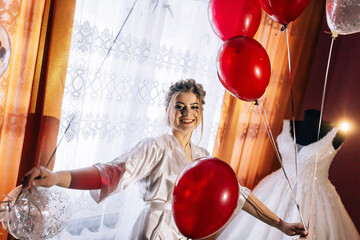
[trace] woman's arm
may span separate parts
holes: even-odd
[[[32,189],[33,185],[38,186],[50,187],[56,185],[66,188],[78,189],[87,190],[96,189],[100,189],[101,185],[101,179],[99,170],[96,167],[93,166],[74,170],[53,172],[43,167],[36,167],[32,169],[27,173],[25,175],[23,179],[23,186],[28,189]]]
[[[286,234],[291,236],[295,235],[299,235],[304,238],[307,234],[302,224],[300,223],[288,223],[283,221],[274,213],[269,209],[258,199],[251,193],[250,193],[242,209],[244,210],[251,215],[260,220],[266,223],[271,226],[276,228],[280,230]]]

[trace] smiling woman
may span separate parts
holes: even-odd
[[[193,131],[199,124],[202,117],[202,108],[197,105],[202,105],[205,92],[201,84],[197,84],[193,79],[179,81],[171,86],[167,97],[169,105],[167,107],[172,133],[141,140],[138,144],[129,151],[110,162],[96,164],[90,167],[74,170],[52,172],[43,167],[34,168],[24,176],[24,188],[31,190],[34,185],[50,187],[54,185],[75,189],[91,190],[92,197],[98,203],[113,194],[121,191],[138,182],[141,196],[147,207],[142,209],[133,228],[130,239],[184,239],[188,236],[182,235],[176,225],[172,213],[173,189],[176,181],[181,172],[189,162],[210,155],[207,150],[192,143],[191,139]],[[304,229],[301,223],[290,223],[284,222],[254,197],[248,189],[239,185],[239,193],[236,207],[244,210],[257,218],[289,235],[301,234],[305,235]]]
[[[98,163],[90,167],[75,170],[52,172],[44,168],[33,168],[25,177],[25,186],[31,189],[33,184],[44,186],[58,185],[66,188],[79,189],[92,189],[91,194],[96,202],[101,202],[114,193],[122,191],[138,182],[142,198],[147,205],[138,217],[133,229],[130,239],[179,239],[183,237],[177,229],[173,218],[171,209],[173,185],[179,174],[189,161],[209,155],[207,150],[192,143],[191,139],[193,130],[198,127],[202,119],[202,105],[204,101],[205,92],[201,84],[197,84],[193,79],[179,81],[171,86],[166,101],[170,126],[173,131],[169,134],[164,134],[157,137],[143,139],[128,152],[107,163]]]
[[[143,138],[156,136],[169,132],[164,104],[166,93],[170,85],[179,79],[194,78],[204,86],[208,94],[207,103],[211,111],[204,111],[203,129],[208,129],[201,134],[202,123],[193,133],[193,142],[210,151],[214,143],[219,121],[224,90],[217,78],[215,62],[216,54],[221,42],[213,32],[207,19],[207,0],[137,1],[129,17],[99,72],[99,66],[104,59],[109,46],[113,41],[135,1],[103,0],[77,0],[68,70],[65,86],[59,134],[63,132],[71,118],[75,115],[73,123],[56,153],[55,170],[82,168],[98,162],[105,162],[127,151]],[[104,236],[111,239],[126,239],[143,205],[136,185],[114,196],[97,205],[86,191],[71,191],[74,207],[73,216],[63,237],[71,239],[98,239]]]

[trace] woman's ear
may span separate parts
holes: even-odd
[[[168,107],[165,108],[165,109],[168,122],[170,123],[170,117],[168,111]]]

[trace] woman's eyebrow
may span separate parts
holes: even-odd
[[[179,101],[177,102],[175,103],[177,104],[181,104],[185,105],[185,103]],[[199,103],[197,102],[193,102],[195,103],[191,103],[190,105],[199,105]]]

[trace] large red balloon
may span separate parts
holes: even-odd
[[[173,194],[173,214],[177,227],[183,235],[189,238],[197,239],[209,236],[215,233],[223,227],[229,220],[237,206],[239,192],[239,188],[236,176],[232,169],[229,165],[222,161],[213,157],[205,157],[196,160],[189,164],[180,174],[175,184]]]
[[[236,36],[243,35],[253,37],[258,29],[260,23],[262,10],[260,3],[256,0],[209,0],[209,17],[210,23],[215,33],[224,41]]]
[[[271,72],[271,67],[269,58],[267,53],[260,43],[250,37],[240,36],[239,37],[233,38],[225,42],[219,50],[217,60],[217,66],[218,76],[223,86],[234,96],[245,101],[253,101],[259,99],[264,93],[269,83]]]
[[[265,12],[274,20],[279,23],[284,24],[288,24],[292,21],[296,19],[304,10],[308,4],[310,0],[260,0],[260,2]]]

